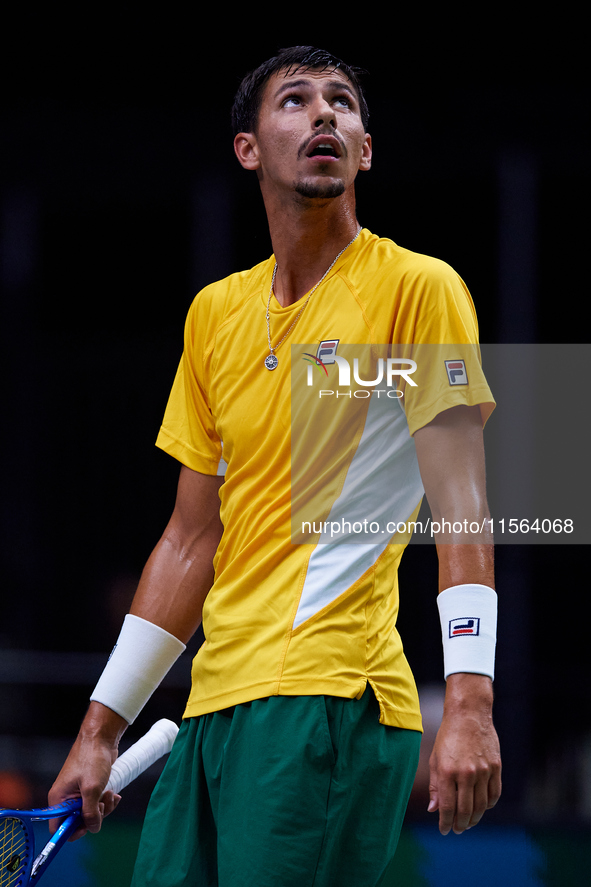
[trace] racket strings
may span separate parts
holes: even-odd
[[[22,882],[22,877],[27,868],[32,850],[28,832],[21,820],[9,817],[0,820],[0,887],[18,887]]]

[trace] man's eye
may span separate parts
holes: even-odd
[[[285,98],[283,104],[284,107],[296,106],[301,104],[300,97],[293,95]]]
[[[349,97],[345,95],[341,96],[337,96],[335,99],[335,102],[342,105],[346,107],[351,107],[351,101]]]

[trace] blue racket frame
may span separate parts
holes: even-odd
[[[0,862],[0,885],[8,887],[23,887],[37,883],[58,849],[66,842],[80,824],[82,804],[81,798],[67,800],[51,807],[26,810],[0,808],[0,821],[10,819],[18,821],[22,827],[25,845],[20,851],[9,857],[6,849],[2,848],[3,857]],[[35,844],[32,823],[45,820],[64,819],[39,854],[35,857]],[[14,872],[9,869],[11,862],[15,867]]]

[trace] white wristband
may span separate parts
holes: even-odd
[[[110,708],[131,724],[137,716],[174,663],[185,649],[185,645],[174,636],[155,624],[129,613],[125,618],[119,637],[105,668],[90,698]]]
[[[470,673],[487,675],[493,680],[494,675],[497,617],[497,596],[495,590],[487,586],[476,584],[465,584],[451,587],[441,592],[437,599],[441,623],[444,658],[444,675],[446,680],[449,675],[455,673]]]

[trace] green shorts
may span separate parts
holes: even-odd
[[[360,700],[320,696],[270,697],[184,721],[168,761],[149,804],[140,843],[132,887],[350,887],[377,887],[394,855],[418,762],[421,733],[380,725],[377,700],[369,686]]]

